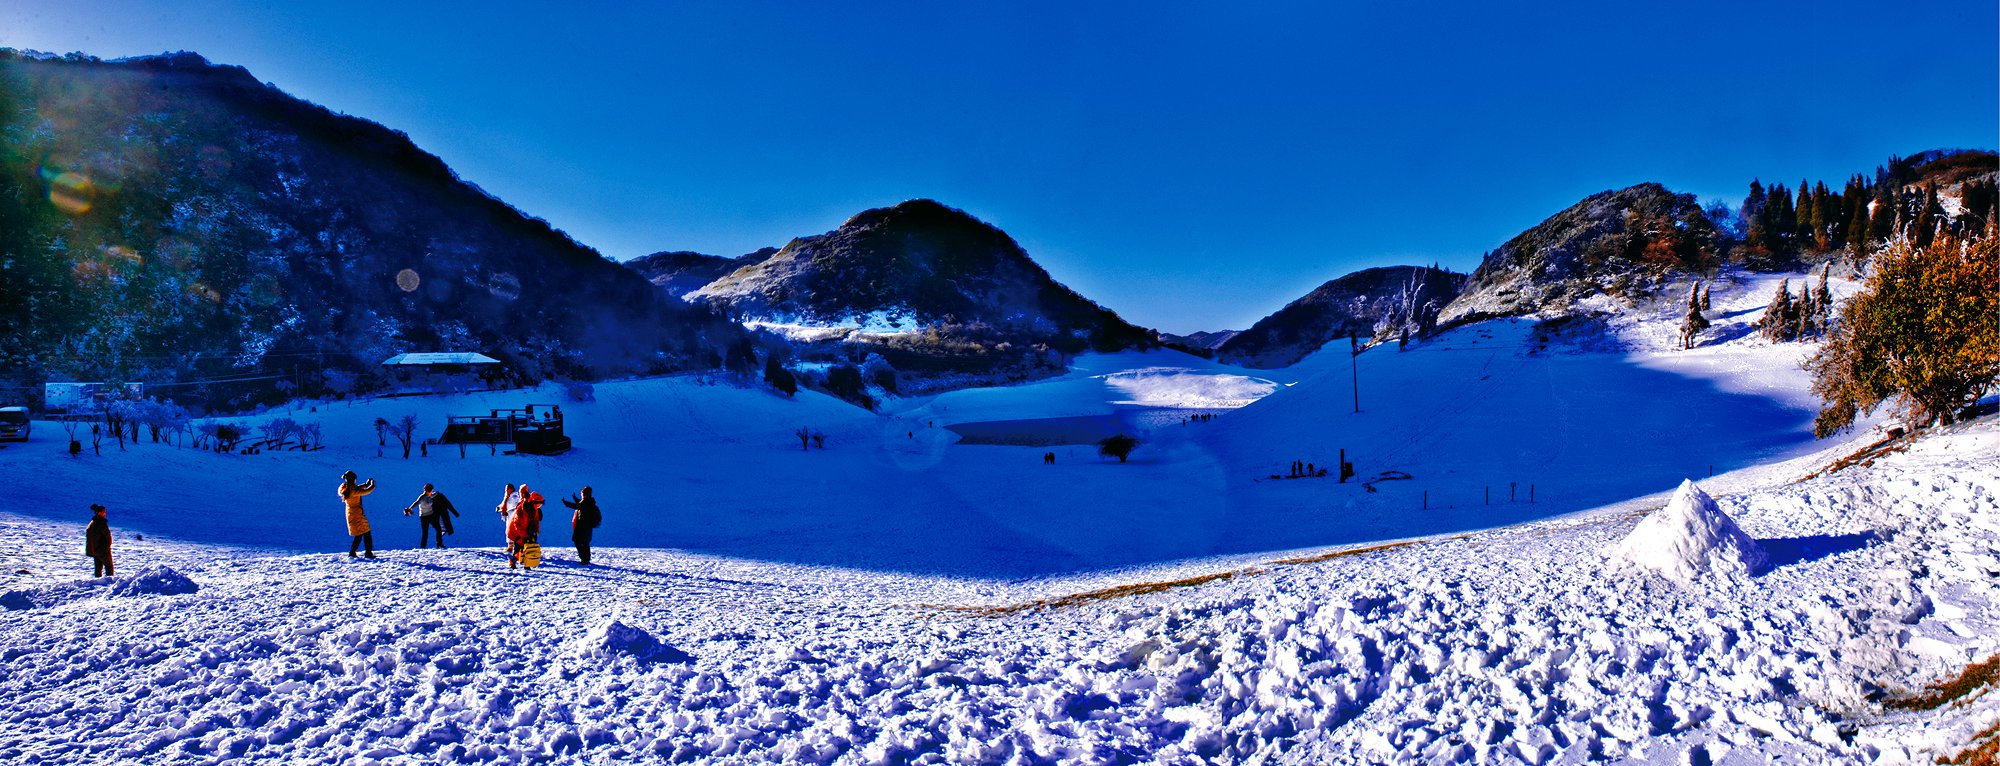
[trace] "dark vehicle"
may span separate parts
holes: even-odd
[[[433,444],[513,444],[517,453],[554,455],[569,451],[572,442],[563,432],[563,416],[559,405],[530,405],[524,408],[494,409],[488,415],[448,416],[445,433]]]
[[[13,406],[15,407],[0,407],[0,440],[25,441],[29,439],[31,431],[31,424],[26,407]]]

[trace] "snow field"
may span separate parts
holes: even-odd
[[[389,551],[383,560],[230,554],[182,570],[202,586],[194,595],[104,597],[12,612],[0,645],[12,671],[0,685],[0,759],[206,763],[226,757],[259,762],[665,762],[685,760],[870,763],[1155,762],[1568,762],[1590,758],[1681,764],[1694,756],[1829,763],[1911,757],[1912,735],[1944,742],[1969,723],[1945,716],[1875,724],[1868,688],[1913,688],[1995,648],[1990,575],[2000,469],[1989,452],[1978,459],[1886,467],[1719,500],[1748,532],[1776,550],[1773,570],[1749,581],[1716,580],[1692,589],[1638,575],[1602,553],[1637,521],[1628,512],[1599,512],[1296,566],[1150,595],[984,619],[925,605],[1003,605],[1096,587],[1102,576],[1003,584],[755,563],[659,551],[603,550],[604,567],[580,568],[551,543],[553,563],[532,573],[508,573],[495,550]],[[72,554],[49,523],[9,517],[37,560]],[[1931,634],[1957,637],[1946,657],[1912,652]],[[1181,573],[1121,572],[1126,581]]]

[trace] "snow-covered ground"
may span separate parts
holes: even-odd
[[[1360,357],[1363,413],[1354,416],[1344,347],[1273,374],[1161,353],[1085,357],[1072,375],[1021,387],[955,392],[871,414],[813,394],[791,399],[683,378],[598,385],[596,403],[563,403],[579,449],[559,458],[375,454],[373,418],[412,411],[436,425],[444,413],[525,403],[519,392],[340,404],[287,414],[327,425],[326,451],[227,457],[148,444],[71,461],[46,440],[0,451],[13,485],[1,513],[0,762],[301,762],[1392,763],[1637,761],[1647,763],[1916,762],[1955,752],[2000,714],[1996,694],[1932,711],[1885,712],[1882,704],[2000,651],[2000,425],[1981,421],[1927,436],[1903,454],[1794,484],[1875,434],[1813,443],[1796,360],[1808,349],[1739,336],[1687,353],[1647,342],[1679,310],[1664,303],[1581,337],[1543,338],[1521,323],[1484,322],[1403,352],[1381,348]],[[1211,422],[1158,428],[1128,466],[1068,447],[1047,467],[1039,449],[953,445],[946,423],[1105,414],[1125,402],[1213,402],[1270,393]],[[1612,555],[1617,544],[1685,478],[1693,478],[1769,559],[1753,573],[1665,580]],[[505,480],[528,481],[553,497],[590,482],[607,507],[593,567],[578,567],[552,512],[549,566],[526,574],[505,569],[489,498]],[[349,561],[332,486],[347,465],[382,482],[370,505],[383,560]],[[413,551],[414,523],[395,513],[423,480],[437,481],[465,511],[453,551]],[[110,504],[123,584],[78,587],[84,505]],[[1329,466],[1346,443],[1365,483],[1267,478],[1298,458]],[[1773,285],[1749,277],[1715,291],[1719,312],[1764,301]],[[826,450],[802,450],[788,432],[804,424],[828,433]]]

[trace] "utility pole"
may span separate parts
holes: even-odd
[[[1355,332],[1350,330],[1350,353],[1351,373],[1353,380],[1354,413],[1360,413],[1358,402],[1358,341]]]

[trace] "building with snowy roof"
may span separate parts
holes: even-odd
[[[395,380],[398,393],[442,392],[464,391],[487,387],[504,377],[504,365],[498,360],[477,352],[414,352],[395,355],[381,362]]]
[[[500,361],[476,352],[420,352],[398,354],[387,359],[382,364],[386,366],[407,368],[412,367],[456,367],[469,369],[477,365],[498,365]]]

